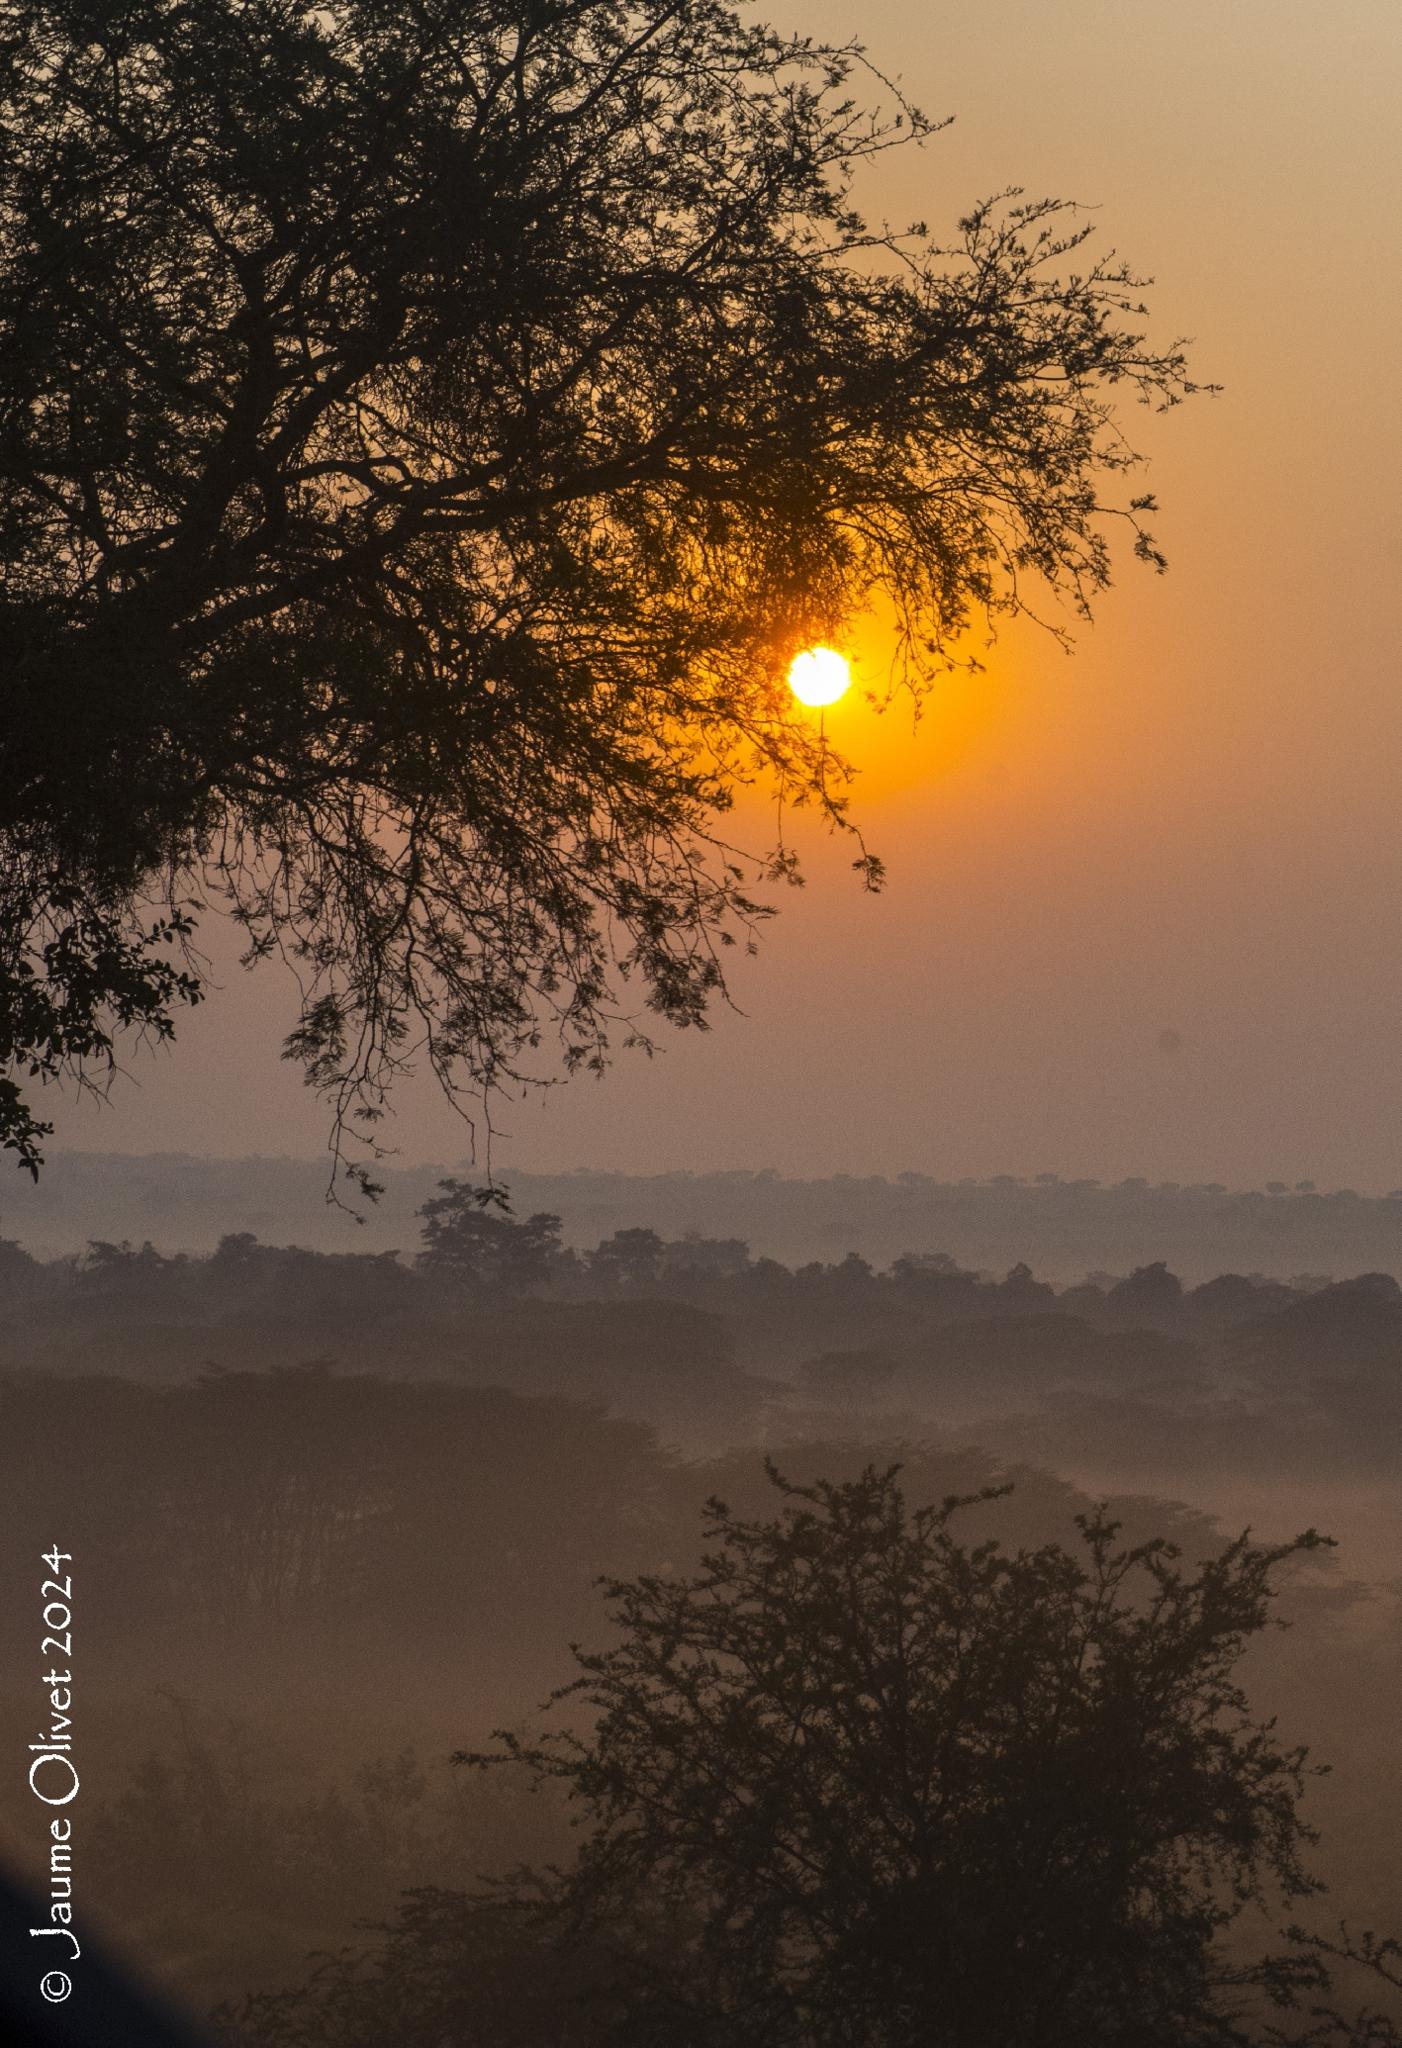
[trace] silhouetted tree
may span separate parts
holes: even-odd
[[[44,1131],[19,1083],[101,1064],[126,1026],[165,1032],[199,981],[179,953],[203,891],[230,896],[256,956],[290,951],[305,967],[305,1007],[289,1047],[344,1117],[376,1108],[386,1082],[417,1046],[444,1082],[486,1086],[519,1069],[545,1024],[573,1063],[601,1060],[615,1006],[613,962],[664,1017],[697,1023],[721,980],[716,948],[759,915],[753,878],[717,840],[715,816],[756,772],[840,819],[842,774],[781,690],[788,657],[883,592],[896,609],[904,677],[918,690],[981,608],[1019,610],[1036,575],[1083,608],[1108,577],[1104,477],[1133,461],[1108,405],[1116,386],[1161,404],[1188,390],[1180,351],[1146,346],[1135,278],[1078,253],[1083,231],[1053,204],[977,206],[950,247],[862,224],[848,190],[863,161],[930,126],[909,107],[868,117],[848,97],[857,55],[786,38],[709,0],[332,0],[10,1],[0,31],[0,640],[7,664],[0,736],[0,1059],[0,1133],[35,1170]],[[1158,563],[1138,498],[1123,505],[1139,555]]]
[[[1054,1310],[1056,1301],[1055,1291],[1048,1283],[1038,1281],[1027,1263],[1018,1261],[1009,1271],[997,1291],[999,1307],[1018,1315],[1031,1315]]]
[[[519,1222],[502,1212],[498,1191],[488,1187],[478,1187],[450,1178],[439,1182],[441,1192],[420,1207],[424,1247],[416,1262],[427,1272],[447,1278],[477,1294],[527,1294],[546,1284],[564,1256],[560,1240],[561,1218],[541,1212]]]
[[[1234,1325],[1259,1318],[1289,1305],[1292,1297],[1289,1286],[1261,1275],[1246,1276],[1225,1272],[1193,1289],[1187,1299],[1194,1318],[1209,1327],[1229,1328]]]
[[[1402,1288],[1390,1274],[1373,1273],[1326,1285],[1313,1292],[1293,1297],[1279,1311],[1239,1325],[1228,1342],[1232,1355],[1267,1387],[1307,1375],[1337,1373],[1358,1366],[1380,1367],[1394,1376],[1402,1359]]]
[[[890,1276],[893,1287],[914,1299],[946,1313],[965,1314],[977,1311],[981,1290],[977,1274],[960,1267],[955,1260],[943,1253],[905,1253],[892,1262]]]
[[[587,1255],[586,1263],[589,1276],[609,1291],[636,1294],[649,1291],[657,1286],[665,1243],[656,1231],[645,1227],[619,1229],[601,1242]]]
[[[662,1276],[670,1282],[684,1287],[699,1282],[731,1281],[743,1274],[750,1261],[749,1245],[741,1238],[713,1238],[689,1231],[684,1237],[667,1244],[663,1251]]]
[[[1226,1938],[1248,1906],[1312,1890],[1298,1856],[1308,1834],[1297,1812],[1305,1759],[1253,1720],[1232,1671],[1246,1640],[1265,1625],[1275,1567],[1318,1537],[1267,1550],[1241,1539],[1192,1572],[1165,1541],[1118,1548],[1114,1522],[1083,1520],[1083,1553],[960,1545],[950,1525],[958,1502],[910,1513],[891,1470],[849,1484],[794,1488],[780,1520],[744,1523],[714,1501],[700,1577],[651,1576],[607,1585],[619,1638],[612,1650],[580,1656],[581,1676],[555,1698],[588,1708],[588,1733],[532,1744],[508,1735],[500,1755],[566,1787],[591,1829],[574,1865],[540,1885],[562,1935],[623,1950],[619,1929],[646,1927],[648,1939],[615,1962],[624,2015],[596,2038],[627,2044],[1032,2048],[1032,2044],[1238,2044],[1262,2037],[1242,2021],[1252,1995],[1284,1997],[1313,1980],[1308,1960],[1234,1954]]]
[[[168,1297],[172,1280],[184,1275],[185,1260],[165,1258],[148,1239],[137,1248],[128,1239],[117,1243],[104,1240],[91,1240],[74,1270],[74,1281],[79,1293],[100,1299],[105,1313],[115,1308],[149,1310]]]
[[[0,1237],[0,1300],[12,1303],[34,1300],[43,1292],[47,1276],[44,1269],[21,1244],[12,1239]]]
[[[1183,1293],[1181,1281],[1168,1268],[1164,1261],[1156,1261],[1136,1269],[1125,1279],[1118,1282],[1109,1289],[1106,1297],[1108,1309],[1120,1320],[1142,1320],[1151,1326],[1176,1323],[1182,1307]]]
[[[618,1634],[555,1699],[587,1708],[585,1732],[468,1759],[490,1770],[512,1762],[573,1806],[585,1838],[574,1860],[469,1893],[416,1890],[378,1944],[328,1957],[303,1988],[255,1997],[229,2022],[239,2048],[443,2048],[917,2048],[1397,2048],[1402,2036],[1385,2017],[1332,2012],[1331,1969],[1358,1963],[1399,1989],[1396,1944],[1287,1932],[1278,1953],[1252,1954],[1254,1908],[1315,1890],[1299,1859],[1309,1835],[1297,1811],[1306,1760],[1253,1720],[1233,1673],[1244,1644],[1266,1623],[1277,1566],[1319,1538],[1262,1550],[1243,1538],[1190,1572],[1162,1539],[1123,1547],[1103,1513],[1081,1519],[1081,1549],[960,1544],[950,1529],[956,1509],[986,1519],[1001,1493],[909,1513],[891,1472],[868,1470],[849,1482],[791,1486],[782,1518],[747,1522],[711,1503],[711,1548],[697,1578],[662,1573],[607,1584]]]

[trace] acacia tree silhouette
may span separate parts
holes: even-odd
[[[1272,1576],[1287,1557],[1322,1542],[1313,1532],[1275,1549],[1239,1540],[1193,1572],[1166,1540],[1119,1548],[1112,1521],[1081,1518],[1082,1556],[1055,1544],[1010,1556],[993,1541],[967,1548],[951,1526],[961,1502],[908,1512],[894,1469],[870,1470],[854,1483],[781,1486],[787,1505],[776,1521],[745,1522],[712,1501],[701,1575],[605,1582],[618,1638],[610,1650],[579,1655],[581,1675],[554,1698],[586,1709],[586,1731],[535,1742],[505,1734],[501,1753],[464,1761],[517,1764],[566,1789],[587,1827],[577,1861],[533,1887],[565,1946],[582,1938],[613,1958],[616,2023],[606,2039],[650,2044],[1030,2048],[1039,2043],[1244,2045],[1243,1994],[1288,1998],[1317,1975],[1299,1952],[1244,1959],[1223,1940],[1247,1908],[1312,1892],[1299,1852],[1311,1837],[1297,1809],[1306,1763],[1253,1718],[1233,1671],[1246,1639],[1266,1625]]]
[[[1313,1836],[1299,1809],[1309,1762],[1253,1714],[1236,1672],[1245,1644],[1267,1624],[1279,1569],[1324,1541],[1313,1532],[1274,1548],[1239,1539],[1192,1569],[1164,1539],[1124,1546],[1103,1514],[1078,1518],[1081,1542],[1019,1550],[957,1540],[959,1501],[908,1509],[894,1468],[802,1488],[770,1470],[786,1501],[777,1519],[747,1521],[712,1501],[702,1570],[607,1581],[612,1646],[576,1655],[580,1675],[551,1698],[577,1725],[551,1737],[499,1734],[500,1749],[458,1758],[487,1771],[520,1771],[574,1813],[580,1847],[554,1868],[519,1870],[475,1894],[415,1891],[379,1946],[328,1960],[305,1988],[248,2000],[237,2037],[275,2048],[366,2048],[390,2034],[407,2048],[451,2041],[609,2048],[1182,2048],[1399,2048],[1402,2035],[1384,2014],[1334,2009],[1337,1966],[1362,1965],[1387,1997],[1402,1988],[1395,1942],[1337,1940],[1265,1923],[1319,1891],[1301,1859]]]
[[[333,1103],[336,1133],[376,1116],[396,1070],[423,1057],[452,1094],[522,1076],[545,1030],[558,1030],[567,1067],[600,1063],[621,1017],[700,1024],[722,984],[719,948],[753,933],[759,880],[793,873],[789,852],[747,862],[726,845],[720,822],[738,783],[759,776],[849,826],[841,769],[783,694],[788,657],[882,592],[898,621],[895,681],[919,692],[981,610],[1019,610],[1030,578],[1084,607],[1109,574],[1102,481],[1134,460],[1110,415],[1117,386],[1162,405],[1190,390],[1180,350],[1145,343],[1136,281],[1118,261],[1082,258],[1083,227],[1053,203],[979,205],[949,245],[862,222],[849,187],[867,159],[932,127],[898,98],[886,118],[855,105],[847,86],[861,55],[784,37],[709,0],[335,0],[313,9],[296,0],[8,0],[0,16],[0,643],[6,648],[0,808],[0,1136],[37,1172],[44,1133],[24,1079],[100,1078],[124,1029],[169,1033],[201,981],[188,945],[200,906],[222,894],[246,929],[250,958],[282,952],[302,974],[302,1016],[286,1047]],[[1158,563],[1141,498],[1119,503],[1140,555]]]

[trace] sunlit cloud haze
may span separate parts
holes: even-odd
[[[884,896],[862,895],[846,847],[798,832],[810,878],[733,980],[738,1009],[707,1035],[670,1036],[658,1060],[622,1054],[612,1076],[498,1110],[503,1164],[629,1168],[773,1166],[785,1172],[1087,1173],[1255,1183],[1274,1177],[1384,1189],[1402,1181],[1402,722],[1396,593],[1402,566],[1396,354],[1402,295],[1394,248],[1402,187],[1402,17],[1393,0],[1235,0],[1229,5],[1010,0],[1003,7],[815,4],[771,10],[774,19],[838,40],[860,28],[874,58],[928,114],[957,120],[923,149],[882,158],[864,191],[868,212],[950,227],[971,201],[1010,184],[1093,204],[1099,236],[1156,279],[1151,298],[1155,336],[1192,335],[1194,372],[1225,387],[1162,420],[1130,412],[1164,510],[1155,528],[1172,564],[1161,580],[1123,555],[1116,586],[1069,658],[1035,630],[1006,634],[981,677],[953,679],[915,733],[898,709],[877,722],[855,693],[826,715],[832,738],[868,769],[856,799],[868,841],[890,867]],[[185,1024],[174,1055],[136,1061],[109,1108],[60,1111],[58,1143],[126,1150],[313,1152],[324,1139],[324,1115],[276,1053],[293,995],[273,967],[243,979],[218,941],[224,994]],[[388,1136],[408,1161],[461,1159],[467,1140],[426,1082],[406,1089]],[[855,635],[857,666],[879,664],[879,637]],[[768,816],[743,809],[741,836],[763,839]]]

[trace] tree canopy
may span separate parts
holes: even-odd
[[[571,1808],[581,1835],[575,1854],[475,1892],[412,1894],[380,1949],[331,1961],[305,1989],[251,2001],[249,2034],[269,2048],[358,2047],[391,2032],[409,2048],[450,2040],[620,2048],[1283,2048],[1396,2048],[1401,2037],[1385,2015],[1337,2011],[1334,1972],[1367,1971],[1386,1999],[1399,1987],[1395,1942],[1318,1936],[1279,1922],[1318,1889],[1302,1858],[1313,1838],[1299,1805],[1311,1765],[1252,1710],[1237,1667],[1265,1624],[1286,1561],[1324,1539],[1261,1547],[1244,1535],[1192,1567],[1168,1539],[1125,1543],[1104,1510],[1079,1517],[1080,1541],[1020,1548],[959,1540],[957,1518],[972,1499],[910,1509],[892,1467],[836,1483],[788,1484],[778,1518],[746,1519],[713,1500],[700,1573],[665,1568],[605,1584],[613,1625],[607,1649],[577,1652],[578,1677],[552,1696],[566,1729],[459,1759],[489,1770],[521,1770]]]
[[[582,1657],[582,1676],[561,1696],[587,1707],[590,1733],[507,1749],[548,1778],[563,1778],[591,1825],[576,1864],[556,1885],[553,1904],[607,1947],[636,1928],[620,2040],[654,2043],[881,2044],[1246,2043],[1234,2011],[1247,1984],[1277,1985],[1289,1966],[1235,1958],[1222,1938],[1249,1903],[1308,1894],[1297,1803],[1305,1760],[1253,1719],[1233,1669],[1247,1638],[1265,1624],[1271,1575],[1289,1552],[1239,1542],[1193,1573],[1166,1541],[1121,1548],[1112,1522],[1086,1520],[1082,1556],[1055,1544],[1011,1556],[995,1543],[963,1546],[952,1525],[959,1503],[909,1512],[892,1470],[850,1482],[793,1488],[779,1520],[749,1522],[712,1503],[704,1569],[698,1577],[653,1576],[609,1586],[619,1643]]]
[[[843,771],[782,691],[789,657],[879,599],[896,618],[894,681],[920,691],[981,612],[1021,609],[1034,583],[1083,607],[1108,578],[1113,514],[1152,562],[1146,500],[1103,489],[1134,461],[1111,410],[1117,391],[1168,404],[1190,388],[1180,350],[1144,340],[1138,282],[1116,258],[1082,254],[1086,227],[1052,201],[979,204],[948,242],[863,221],[851,185],[866,161],[932,125],[882,88],[883,115],[852,96],[861,54],[788,38],[711,0],[335,0],[313,9],[294,0],[6,0],[0,12],[0,643],[5,650],[0,806],[0,1133],[34,1171],[45,1132],[23,1082],[99,1072],[128,1028],[166,1034],[201,980],[188,943],[202,907],[222,898],[245,926],[250,957],[290,956],[302,976],[301,1018],[287,1045],[345,1120],[376,1115],[396,1068],[425,1058],[452,1092],[521,1075],[545,1032],[558,1033],[567,1066],[600,1062],[619,1018],[699,1023],[722,984],[720,948],[752,932],[763,878],[793,871],[783,847],[748,862],[727,844],[722,815],[749,778],[847,824]]]
[[[439,1192],[421,1206],[423,1248],[416,1261],[421,1268],[476,1293],[525,1293],[547,1282],[563,1258],[560,1216],[540,1211],[519,1222],[504,1213],[505,1194],[491,1187],[475,1187],[451,1178],[439,1182]]]

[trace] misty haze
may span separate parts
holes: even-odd
[[[462,1917],[482,1875],[569,1850],[559,1799],[471,1774],[448,1757],[528,1725],[569,1670],[568,1643],[601,1641],[607,1625],[596,1579],[694,1570],[708,1496],[747,1516],[771,1511],[770,1457],[788,1485],[841,1484],[895,1465],[911,1505],[1011,1488],[959,1511],[962,1538],[1075,1545],[1074,1517],[1103,1502],[1124,1546],[1165,1537],[1193,1560],[1221,1550],[1246,1521],[1267,1545],[1318,1526],[1340,1542],[1283,1563],[1277,1606],[1290,1631],[1253,1642],[1245,1665],[1252,1695],[1335,1768],[1307,1792],[1331,1921],[1371,1927],[1390,1907],[1402,1821],[1393,1754],[1402,1574],[1402,1289],[1388,1272],[1338,1262],[1395,1232],[1397,1204],[1303,1194],[860,1181],[799,1184],[747,1174],[637,1181],[578,1173],[548,1183],[572,1218],[531,1207],[545,1183],[522,1178],[508,1214],[466,1178],[430,1180],[396,1250],[305,1250],[235,1227],[201,1250],[112,1236],[37,1258],[12,1239],[0,1244],[6,1514],[13,1546],[55,1514],[82,1559],[87,1663],[85,1886],[106,1930],[197,2012],[220,2006],[229,2041],[375,2040],[385,2001],[420,2000],[393,2038],[429,2042],[444,2025],[482,2026],[520,1971]],[[189,1237],[289,1211],[316,1223],[311,1165],[59,1159],[47,1188],[50,1232],[82,1197],[112,1228],[178,1213]],[[1076,1253],[1142,1241],[1146,1215],[1190,1258],[1208,1219],[1277,1247],[1276,1272],[1178,1271],[1161,1259],[1049,1282],[1028,1260],[980,1270],[927,1238],[884,1256],[877,1242],[933,1211],[967,1242],[1043,1225],[1065,1275]],[[525,2003],[520,2040],[560,2040],[571,1991]],[[364,1958],[308,1980],[308,1955],[349,1945]],[[844,1210],[873,1253],[830,1248]],[[11,1590],[7,1628],[24,1637],[23,1581]],[[24,1840],[23,1792],[5,1801],[14,1840]],[[386,1918],[399,1927],[387,1951],[365,1925]]]
[[[1402,2048],[1402,805],[1396,615],[1401,23],[1395,0],[889,6],[696,0],[0,0],[0,1735],[0,2035],[39,2048]]]

